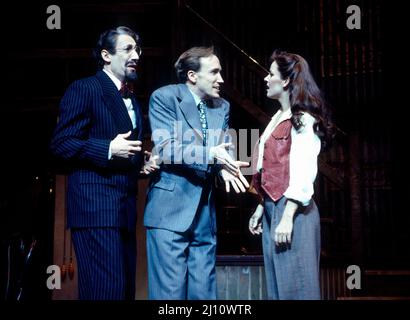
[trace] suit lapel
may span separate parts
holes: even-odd
[[[201,128],[201,123],[199,117],[199,113],[195,105],[195,101],[187,86],[188,85],[183,84],[178,86],[180,90],[179,95],[180,104],[179,106],[184,115],[186,120],[191,127],[198,135],[203,140],[203,136]],[[207,104],[206,112],[208,127],[208,129],[222,129],[223,124],[225,119],[225,115],[221,104],[222,102],[216,99],[210,100]]]
[[[211,129],[222,129],[223,124],[225,119],[225,114],[224,114],[222,106],[220,106],[220,101],[212,100],[214,101],[210,101],[208,106],[206,109],[207,118],[208,124],[208,128]],[[211,103],[215,103],[212,107]]]
[[[136,118],[136,124],[137,138],[139,141],[142,137],[142,132],[143,126],[142,121],[143,117],[140,105],[139,104],[135,98],[136,97],[131,97],[132,103]]]
[[[103,97],[107,107],[110,111],[114,120],[115,124],[117,125],[118,129],[121,133],[125,133],[132,130],[132,123],[127,111],[126,107],[121,97],[118,93],[117,87],[115,85],[108,76],[103,71],[99,71],[96,75],[97,79],[101,84],[103,92]]]
[[[199,113],[196,107],[194,99],[188,88],[185,84],[178,85],[180,92],[179,97],[180,104],[179,106],[187,122],[194,131],[203,139],[203,136],[201,128],[201,123],[199,117]]]

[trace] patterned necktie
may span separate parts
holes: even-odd
[[[208,127],[205,107],[206,109],[206,103],[203,101],[202,101],[198,104],[198,108],[200,117],[201,127],[203,135],[203,145],[205,146],[207,143],[207,131]]]

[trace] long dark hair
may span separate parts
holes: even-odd
[[[289,83],[285,89],[290,91],[289,92],[292,116],[291,120],[293,125],[296,129],[300,129],[303,125],[301,118],[303,112],[307,112],[313,116],[318,122],[314,125],[314,131],[321,139],[325,146],[335,136],[335,128],[332,122],[329,108],[324,99],[321,92],[312,76],[309,66],[306,60],[299,55],[278,50],[275,50],[270,59],[271,62],[276,61],[282,79],[289,79]]]

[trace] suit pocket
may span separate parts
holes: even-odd
[[[173,191],[175,187],[176,182],[172,180],[167,178],[161,177],[161,179],[153,185],[153,188],[157,188],[169,191]]]

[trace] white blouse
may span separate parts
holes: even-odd
[[[292,199],[302,203],[305,207],[308,205],[314,192],[313,186],[317,173],[317,157],[321,148],[320,138],[315,134],[313,129],[316,119],[308,113],[303,113],[301,120],[304,125],[298,131],[292,126],[291,133],[291,146],[289,160],[289,185],[284,194],[288,199]],[[257,169],[259,172],[262,167],[262,161],[264,149],[264,145],[267,139],[271,134],[279,123],[290,118],[292,115],[290,109],[283,112],[280,110],[275,114],[262,135],[259,144]]]

